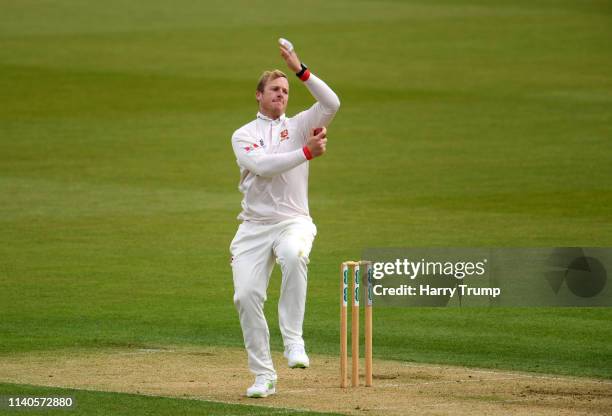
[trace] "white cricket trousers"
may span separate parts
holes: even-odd
[[[270,353],[269,332],[264,313],[264,303],[267,297],[267,289],[275,261],[280,265],[282,274],[281,288],[278,309],[279,325],[285,346],[292,344],[303,344],[302,329],[305,307],[307,284],[307,269],[308,259],[316,232],[316,227],[310,219],[302,218],[288,220],[275,224],[258,224],[250,222],[242,222],[231,244],[233,280],[234,284],[234,303],[237,308],[248,358],[249,370],[256,375],[263,375],[276,380],[276,374]]]

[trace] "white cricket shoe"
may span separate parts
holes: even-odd
[[[266,376],[257,376],[253,385],[247,389],[246,395],[250,398],[263,398],[273,394],[275,394],[275,388],[276,380],[271,379]]]
[[[288,360],[288,366],[291,368],[309,368],[309,359],[306,353],[303,345],[297,344],[290,344],[285,349],[284,355]]]

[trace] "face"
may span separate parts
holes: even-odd
[[[274,119],[279,117],[285,113],[288,101],[289,84],[286,78],[281,77],[267,82],[263,92],[257,91],[256,94],[257,101],[259,102],[259,111],[265,115]]]

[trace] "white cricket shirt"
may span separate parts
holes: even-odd
[[[242,211],[238,216],[238,220],[271,224],[298,217],[310,218],[308,203],[308,172],[309,164],[302,149],[306,142],[312,128],[327,126],[332,120],[340,105],[337,95],[321,80],[311,73],[305,84],[317,102],[308,109],[290,118],[283,115],[274,121],[259,112],[256,119],[235,131],[232,137],[232,145],[240,170],[239,190],[243,193]]]

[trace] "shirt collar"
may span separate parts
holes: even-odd
[[[286,119],[286,115],[284,114],[282,114],[279,118],[275,119],[273,119],[265,115],[260,112],[257,113],[257,118],[266,121],[270,122],[274,124],[277,124],[284,121]]]

